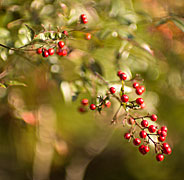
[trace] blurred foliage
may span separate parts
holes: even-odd
[[[66,57],[51,56],[47,59],[44,59],[33,51],[14,51],[1,47],[0,52],[0,165],[0,179],[6,180],[13,179],[18,180],[33,179],[37,180],[54,179],[78,180],[82,178],[86,180],[104,180],[137,179],[178,180],[183,179],[184,150],[183,152],[184,124],[183,112],[184,106],[184,70],[184,0],[135,0],[49,0],[0,0],[0,43],[9,47],[16,48],[24,47],[29,48],[37,48],[43,45],[47,47],[45,40],[56,37],[57,28],[68,31],[71,38],[64,39],[72,52]],[[105,87],[98,82],[88,69],[99,73],[109,81],[117,81],[116,70],[123,69],[128,75],[129,79],[139,73],[143,76],[147,91],[144,96],[147,107],[146,111],[159,114],[159,124],[167,124],[169,131],[168,141],[172,145],[173,153],[162,163],[156,162],[153,151],[143,157],[131,144],[124,141],[122,131],[126,131],[121,127],[111,127],[109,123],[117,106],[112,101],[112,108],[104,112],[100,115],[90,112],[82,115],[77,112],[81,98],[87,97],[93,102],[95,95],[104,93]],[[89,23],[85,25],[78,24],[79,16],[83,13],[87,15]],[[84,36],[87,31],[93,35],[90,41],[85,41]],[[52,31],[52,33],[44,32],[44,28]]]

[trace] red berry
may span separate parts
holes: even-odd
[[[143,91],[141,92],[145,92],[145,87],[143,86],[139,86],[139,88]]]
[[[152,121],[156,121],[157,119],[157,115],[153,114],[150,116],[150,117]]]
[[[130,139],[131,138],[131,134],[129,133],[125,133],[124,136],[125,139]]]
[[[170,147],[168,143],[163,143],[162,145],[163,149]]]
[[[49,55],[48,51],[46,49],[42,54],[43,57],[48,57]]]
[[[142,119],[141,124],[143,127],[147,127],[148,125],[148,121],[147,120],[143,120]]]
[[[160,135],[162,131],[161,130],[160,128],[157,132],[158,135]]]
[[[143,129],[141,132],[140,130],[140,134],[139,134],[141,138],[146,138],[147,134]]]
[[[154,133],[156,131],[156,127],[154,125],[150,125],[148,128],[148,129],[150,133]]]
[[[78,111],[82,113],[86,112],[86,109],[83,107],[79,107]]]
[[[144,149],[146,153],[150,151],[150,150],[149,146],[145,146]]]
[[[167,132],[165,131],[161,131],[161,132],[160,136],[165,137],[167,136]]]
[[[83,19],[82,22],[83,23],[85,24],[88,23],[87,17],[86,19]]]
[[[168,130],[166,126],[162,126],[161,129],[161,131],[166,131],[167,133],[167,129]]]
[[[86,19],[88,17],[84,14],[81,14],[80,18],[81,16],[81,19]]]
[[[95,110],[96,109],[96,105],[95,104],[91,104],[90,107],[91,110]]]
[[[88,105],[88,99],[82,99],[81,104],[85,106]]]
[[[124,73],[120,70],[117,72],[117,76],[120,76],[120,74]]]
[[[133,88],[135,88],[135,89],[139,87],[139,83],[135,82],[133,84]]]
[[[139,150],[141,154],[145,155],[146,154],[145,147],[146,146],[143,145],[139,146]]]
[[[134,145],[138,146],[139,144],[140,146],[141,140],[139,138],[135,138],[133,141]]]
[[[131,125],[135,124],[135,120],[133,118],[129,118],[127,122],[129,122],[127,123]]]
[[[138,95],[142,95],[143,92],[141,88],[140,90],[139,86],[136,90],[136,94]]]
[[[144,100],[141,98],[137,98],[136,101],[136,103],[140,105],[144,103]]]
[[[172,151],[170,147],[165,148],[163,149],[163,153],[168,154],[168,155],[171,154]]]
[[[62,33],[66,35],[67,37],[68,35],[68,33],[65,29]]]
[[[48,49],[48,51],[49,55],[53,55],[55,51],[53,50],[55,49],[52,48]]]
[[[62,48],[66,45],[65,44],[63,41],[59,41],[58,44],[59,47]]]
[[[111,105],[111,102],[109,101],[108,100],[105,104],[105,105],[108,109]]]
[[[42,48],[38,48],[37,50],[37,54],[41,54],[42,52]]]
[[[116,90],[114,87],[110,87],[110,93],[113,94],[117,91]]]
[[[56,53],[60,56],[64,55],[63,54],[62,51],[63,53],[62,48],[61,50],[60,48],[56,50]]]
[[[127,79],[127,75],[126,74],[122,72],[119,77],[120,77],[121,80],[126,80]]]
[[[91,39],[91,34],[90,33],[86,33],[86,39],[89,40]]]
[[[161,142],[165,141],[166,138],[162,136],[160,136],[159,135],[158,140]]]
[[[123,102],[128,102],[129,98],[128,96],[124,94],[124,95],[121,96],[122,103]]]
[[[144,103],[140,105],[141,109],[144,109],[145,107],[145,103]]]
[[[159,161],[163,161],[164,159],[164,155],[162,154],[157,154],[156,158],[158,162]]]
[[[68,52],[66,51],[68,50],[64,49],[62,51],[62,56],[66,56]]]

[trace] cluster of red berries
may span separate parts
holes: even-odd
[[[42,54],[43,57],[46,57],[54,55],[55,51],[54,48],[49,48],[48,50],[45,48],[38,48],[37,50],[37,54]],[[67,53],[67,49],[63,49],[65,45],[64,41],[59,41],[57,45],[56,53],[60,56],[66,56],[68,52]]]
[[[83,24],[84,24],[88,23],[88,20],[86,15],[85,14],[81,14],[80,19]]]
[[[154,122],[158,120],[157,115],[153,114],[140,117],[134,117],[129,113],[129,109],[135,110],[144,108],[145,106],[144,100],[140,97],[132,101],[129,101],[129,97],[124,93],[124,81],[127,80],[127,76],[125,72],[124,74],[121,70],[117,72],[117,76],[119,77],[122,82],[122,86],[118,96],[117,94],[116,96],[116,88],[112,86],[108,90],[105,96],[100,97],[99,105],[91,104],[89,109],[93,110],[97,109],[98,111],[102,109],[102,107],[106,102],[110,103],[109,98],[114,97],[119,101],[121,106],[126,110],[126,115],[124,120],[122,122],[127,121],[128,124],[131,125],[130,131],[124,134],[124,138],[129,140],[133,138],[133,143],[135,146],[139,146],[139,152],[144,155],[148,153],[150,150],[149,145],[151,141],[154,145],[155,147],[156,157],[157,161],[162,161],[164,158],[164,154],[171,154],[172,151],[168,143],[162,143],[165,141],[167,134],[167,128],[166,126],[162,126],[159,130],[157,126],[156,126],[152,124],[149,124],[148,120]],[[141,95],[145,90],[145,86],[140,86],[137,82],[133,82],[133,86],[136,90],[137,95]],[[88,105],[88,101],[87,99],[83,99],[81,103],[83,106],[87,106]],[[140,138],[136,137],[135,138],[136,131],[136,127],[140,128],[139,135]],[[117,118],[116,117],[118,113],[116,113],[114,117],[113,116],[113,124]],[[81,107],[79,112],[84,112],[84,107]],[[141,139],[143,139],[143,142],[141,146],[141,143]],[[154,138],[152,137],[156,137],[156,142]],[[106,80],[105,83],[107,84]],[[106,105],[109,106],[111,105]]]
[[[137,146],[139,146],[139,152],[144,155],[150,151],[149,145],[151,140],[154,145],[155,145],[155,150],[157,154],[156,157],[157,161],[161,161],[164,160],[164,155],[162,154],[171,154],[172,151],[168,143],[164,143],[162,144],[163,141],[165,141],[167,134],[167,128],[166,126],[162,126],[159,130],[157,126],[151,125],[149,125],[148,121],[143,118],[150,118],[151,121],[155,121],[157,120],[157,116],[154,114],[150,115],[152,116],[147,116],[135,118],[131,117],[128,120],[127,118],[127,123],[130,125],[139,127],[141,130],[139,133],[140,138],[144,139],[144,141],[142,145],[139,144],[141,144],[141,140],[139,138],[135,138],[134,135],[135,135],[135,131],[131,128],[129,133],[125,133],[124,136],[124,138],[130,140],[132,137],[133,139],[133,144]],[[157,141],[153,141],[155,140],[151,137],[153,136],[157,136]],[[138,119],[142,119],[141,123],[139,124],[137,120],[140,120]]]
[[[54,55],[55,51],[56,48],[56,53],[60,56],[65,56],[69,53],[68,52],[66,48],[64,48],[65,44],[64,41],[60,41],[53,47],[48,49],[44,48],[40,47],[42,48],[38,48],[36,52],[38,53],[36,54],[42,54],[42,56],[46,58],[46,57]],[[86,15],[84,14],[83,13],[80,17],[82,23],[84,24],[88,23],[88,20]],[[85,33],[85,39],[90,40],[91,38],[91,34],[89,33]],[[62,32],[65,36],[68,36],[68,32],[66,30]]]
[[[83,105],[79,107],[79,112],[84,113],[82,112],[87,112],[88,110],[88,109],[92,110],[96,110],[95,109],[100,107],[100,106],[109,108],[111,106],[111,102],[107,100],[104,100],[103,104],[95,105],[96,104],[91,104],[89,105],[89,100],[85,98],[81,100],[81,105]],[[89,106],[89,108],[87,107]]]

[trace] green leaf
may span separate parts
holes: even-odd
[[[6,85],[11,86],[22,86],[26,87],[27,85],[24,83],[14,80],[9,80],[11,81],[6,82]]]
[[[4,84],[0,83],[0,88],[6,88],[6,86]]]
[[[174,17],[172,20],[178,28],[182,30],[184,33],[184,19],[178,18],[179,17]]]
[[[28,30],[28,34],[30,38],[30,42],[31,41],[33,40],[35,35],[35,31],[29,26],[26,24],[25,25]]]

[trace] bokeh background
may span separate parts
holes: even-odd
[[[55,56],[44,59],[33,51],[21,52],[15,52],[1,47],[0,52],[0,163],[0,180],[24,180],[28,179],[43,180],[81,180],[142,180],[146,179],[169,180],[183,180],[184,173],[183,169],[184,165],[184,115],[184,0],[95,0],[33,0],[0,0],[0,43],[8,46],[17,48],[30,43],[30,32],[26,29],[25,24],[33,28],[37,34],[43,31],[43,26],[48,30],[57,31],[57,26],[62,30],[68,30],[70,37],[66,41],[72,50],[68,57],[63,58]],[[156,113],[158,117],[158,124],[167,126],[169,130],[167,140],[172,148],[172,155],[166,157],[162,163],[158,163],[155,158],[155,154],[153,149],[145,156],[141,155],[136,147],[124,140],[123,135],[128,128],[121,125],[111,126],[110,122],[117,107],[116,102],[112,101],[112,107],[106,110],[101,114],[90,112],[82,114],[78,112],[81,99],[85,97],[93,99],[94,94],[93,77],[90,72],[81,70],[84,64],[92,64],[103,77],[109,81],[118,81],[116,73],[119,68],[127,73],[129,78],[134,77],[137,72],[143,77],[146,90],[144,97],[146,104],[145,112]],[[87,14],[89,23],[83,28],[77,23],[81,13]],[[96,90],[100,94],[105,93],[105,86],[97,84]],[[90,32],[93,36],[89,42],[84,39],[84,32]],[[25,46],[31,48],[38,48],[40,44]],[[131,98],[136,97],[133,92]],[[86,78],[84,83],[84,74]],[[93,60],[89,60],[92,56]]]

